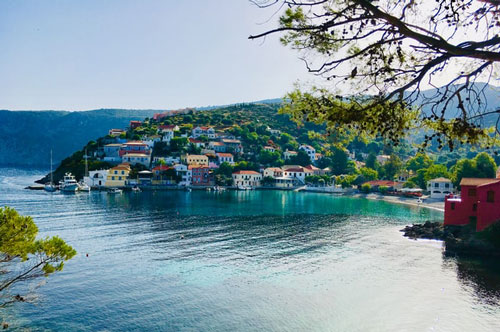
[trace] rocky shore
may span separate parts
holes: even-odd
[[[440,222],[432,222],[428,221],[423,224],[416,224],[408,226],[401,230],[405,236],[411,239],[431,239],[444,241],[445,247],[445,253],[451,255],[491,256],[500,256],[500,225],[496,224],[482,232],[476,232],[473,227],[467,226],[445,226]]]

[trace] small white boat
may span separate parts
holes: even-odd
[[[60,181],[60,190],[63,192],[75,192],[78,188],[78,184],[74,176],[70,173],[65,173],[64,177],[62,181]]]
[[[140,193],[141,191],[141,189],[139,187],[135,186],[132,188],[132,192],[136,193]]]
[[[252,187],[248,186],[238,185],[237,188],[239,190],[252,190]]]
[[[420,198],[418,198],[416,202],[418,204],[424,203],[422,202],[424,201]]]
[[[109,194],[121,194],[123,192],[122,189],[116,188],[111,188],[106,192]]]
[[[91,188],[86,184],[84,182],[80,182],[79,184],[78,182],[78,191],[89,192],[90,192]]]

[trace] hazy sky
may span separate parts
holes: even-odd
[[[215,105],[280,97],[290,90],[297,79],[303,81],[311,79],[295,52],[280,45],[277,36],[267,38],[265,42],[247,40],[248,35],[259,32],[276,25],[277,16],[266,25],[258,25],[270,18],[271,12],[259,9],[245,0],[0,0],[0,109],[55,109],[78,110],[101,108],[149,108],[170,109],[193,106]]]

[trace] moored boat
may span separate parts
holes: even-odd
[[[75,178],[70,172],[66,173],[65,174],[62,181],[60,181],[60,190],[63,192],[75,192],[78,188],[78,184]]]
[[[116,188],[111,188],[106,192],[109,194],[121,194],[123,192],[122,189]]]
[[[45,191],[50,192],[54,192],[58,189],[56,185],[54,184],[53,179],[52,161],[52,149],[51,152],[51,161],[50,178],[50,182],[45,184],[44,189]]]

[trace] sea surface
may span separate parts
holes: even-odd
[[[441,241],[410,241],[399,231],[406,225],[427,220],[443,220],[442,212],[364,199],[321,194],[272,191],[230,192],[186,192],[182,191],[130,193],[111,195],[101,192],[65,194],[22,189],[43,175],[44,171],[0,168],[0,206],[12,206],[22,214],[31,215],[39,227],[40,236],[59,235],[79,252],[76,257],[66,263],[64,270],[49,277],[35,290],[36,304],[21,303],[0,312],[0,319],[10,323],[9,330],[18,331],[500,331],[500,265],[498,261],[444,257]]]

